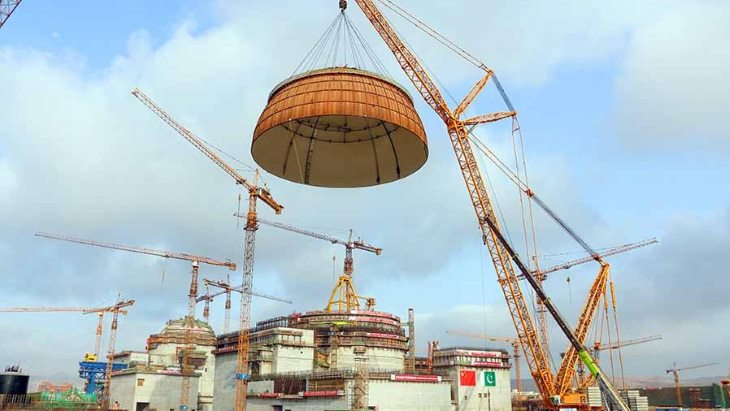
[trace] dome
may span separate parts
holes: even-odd
[[[405,89],[381,75],[358,69],[340,67],[314,70],[289,78],[274,88],[255,128],[251,150],[254,159],[264,170],[287,180],[308,185],[326,187],[364,187],[392,182],[414,173],[426,162],[428,155],[427,139],[421,120],[414,107],[412,99]]]
[[[192,327],[192,340],[195,345],[206,345],[215,346],[216,341],[216,337],[215,333],[209,324],[203,321],[193,319],[189,317],[182,318],[168,321],[163,328],[160,333],[151,335],[148,339],[148,348],[153,348],[160,344],[185,344],[187,335]]]

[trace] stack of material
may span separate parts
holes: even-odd
[[[588,387],[586,394],[589,407],[602,407],[603,403],[601,392],[599,387]]]
[[[648,397],[640,396],[638,390],[626,390],[621,393],[622,397],[632,411],[648,411],[649,407],[648,401]]]

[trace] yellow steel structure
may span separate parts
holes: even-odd
[[[277,214],[281,213],[284,207],[275,200],[265,186],[259,186],[258,180],[259,176],[258,169],[252,183],[242,176],[231,166],[211,150],[207,146],[201,139],[179,123],[170,115],[157,105],[148,97],[138,89],[133,89],[132,94],[179,134],[233,178],[236,184],[244,187],[249,194],[248,212],[246,217],[243,274],[239,321],[239,336],[237,348],[237,362],[235,378],[235,411],[246,411],[246,400],[249,377],[249,335],[251,308],[251,293],[253,282],[253,273],[255,250],[255,234],[258,229],[257,201],[261,200]]]

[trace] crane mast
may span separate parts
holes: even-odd
[[[236,184],[244,186],[249,196],[248,210],[245,229],[243,275],[239,322],[239,335],[237,349],[237,363],[235,376],[235,398],[234,407],[235,411],[246,411],[246,399],[249,376],[248,370],[249,344],[249,333],[251,309],[251,293],[253,281],[253,272],[255,252],[255,234],[258,229],[257,214],[257,200],[261,200],[278,214],[282,212],[283,208],[271,195],[267,188],[258,186],[258,170],[257,170],[252,184],[221,158],[209,149],[202,140],[178,122],[143,93],[137,87],[132,91],[133,95],[190,143],[233,178]]]
[[[607,379],[580,339],[574,333],[553,303],[547,297],[540,283],[530,272],[503,236],[469,139],[469,132],[466,127],[496,121],[517,115],[508,102],[511,111],[490,113],[462,120],[461,116],[484,88],[493,74],[492,70],[480,63],[479,67],[486,73],[452,112],[441,93],[417,58],[405,45],[387,20],[378,9],[373,0],[354,0],[394,55],[400,66],[426,102],[446,124],[451,142],[486,245],[489,250],[491,258],[529,367],[533,377],[546,405],[552,405],[553,398],[561,394],[556,389],[546,353],[543,349],[519,283],[519,279],[512,264],[514,262],[571,343],[576,355],[583,360],[600,385],[610,405],[623,411],[628,409],[615,388]],[[554,219],[588,250],[593,251],[557,216],[544,206]],[[590,252],[596,261],[603,263],[599,254]],[[346,7],[346,2],[340,2],[340,8]],[[528,187],[527,194],[535,197]],[[537,204],[544,205],[536,196]]]
[[[352,278],[354,271],[353,249],[357,249],[370,252],[380,256],[382,249],[365,243],[361,240],[352,240],[352,229],[347,240],[340,239],[327,235],[310,231],[297,227],[281,223],[262,219],[258,219],[260,223],[275,227],[284,230],[327,241],[333,244],[341,245],[345,247],[345,254],[343,272],[331,294],[326,310],[331,312],[335,306],[338,311],[360,309],[360,299],[365,300],[367,309],[372,310],[375,305],[375,299],[370,297],[363,297],[357,294],[355,290]],[[240,213],[235,213],[236,216],[241,217]]]
[[[113,368],[113,362],[115,351],[115,345],[118,326],[118,318],[121,308],[131,306],[136,302],[133,300],[128,300],[126,301],[121,301],[111,307],[111,311],[113,314],[111,326],[110,330],[109,345],[107,356],[104,387],[101,403],[104,410],[109,409],[110,398],[111,376]]]

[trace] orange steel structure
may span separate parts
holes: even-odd
[[[258,186],[258,170],[256,173],[252,184],[206,146],[202,140],[178,122],[138,89],[133,89],[132,94],[179,134],[199,150],[234,179],[235,183],[242,186],[247,190],[249,195],[248,210],[245,229],[244,263],[243,270],[242,290],[241,297],[239,323],[239,337],[237,350],[236,389],[234,409],[238,411],[245,411],[248,382],[249,378],[249,335],[251,308],[251,293],[253,282],[253,273],[255,250],[255,234],[258,229],[257,201],[261,200],[278,214],[282,213],[283,207],[271,195],[267,188]]]
[[[6,312],[7,313],[13,312],[17,313],[22,312],[26,313],[33,312],[80,312],[84,314],[96,313],[98,316],[98,322],[96,330],[96,335],[94,349],[93,353],[95,358],[99,358],[101,347],[101,343],[103,331],[103,320],[106,313],[113,312],[116,306],[111,306],[109,307],[90,308],[74,307],[16,307],[0,308],[0,313]],[[124,315],[128,314],[126,310],[120,310],[119,312]]]
[[[380,75],[353,68],[336,67],[310,71],[288,79],[274,89],[254,131],[251,151],[254,158],[268,172],[291,181],[316,186],[338,187],[369,186],[391,182],[405,177],[417,171],[426,161],[428,154],[426,134],[409,94],[398,85]],[[377,162],[366,161],[375,155]]]
[[[191,352],[194,347],[192,339],[192,329],[195,317],[195,307],[197,302],[198,290],[199,263],[203,263],[208,265],[228,267],[232,271],[236,269],[236,264],[228,260],[222,261],[202,256],[151,249],[83,239],[72,237],[39,232],[36,236],[94,246],[143,254],[188,261],[192,262],[192,271],[191,280],[188,297],[188,312],[186,324],[190,324],[186,346],[184,352]],[[181,364],[182,383],[181,396],[181,411],[185,411],[188,407],[187,403],[189,396],[189,377],[192,372],[189,368],[185,366],[185,356],[183,356],[183,364]]]
[[[513,182],[540,206],[578,242],[582,245],[601,266],[599,273],[591,288],[575,332],[570,327],[553,303],[547,297],[539,282],[529,271],[504,237],[494,211],[491,199],[483,179],[471,144],[468,127],[513,117],[513,126],[517,127],[515,111],[490,68],[451,42],[451,49],[484,72],[483,76],[472,88],[461,102],[452,110],[447,104],[441,92],[415,54],[406,46],[397,33],[372,0],[354,0],[393,54],[400,66],[424,100],[431,107],[447,126],[448,134],[483,236],[483,240],[488,249],[531,373],[546,406],[553,407],[560,405],[561,399],[567,397],[569,378],[575,371],[575,362],[580,357],[597,381],[606,397],[610,407],[624,411],[628,411],[628,407],[585,347],[585,338],[599,301],[605,290],[609,272],[609,265],[539,199],[527,185],[511,172]],[[570,342],[571,349],[565,357],[557,378],[553,377],[547,354],[543,348],[513,264],[517,266]],[[490,80],[495,83],[510,111],[494,112],[467,118],[461,118]],[[347,0],[339,0],[340,10],[347,8]]]
[[[0,0],[0,28],[2,28],[5,23],[15,10],[21,2],[23,0]]]

